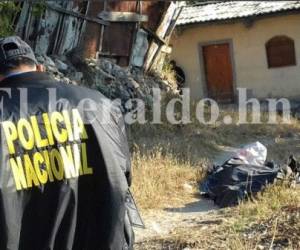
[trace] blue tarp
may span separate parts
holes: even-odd
[[[237,205],[240,201],[255,194],[260,191],[268,184],[273,183],[278,173],[279,169],[278,167],[274,166],[274,164],[268,164],[268,166],[258,166],[242,164],[231,164],[227,162],[220,166],[214,167],[214,169],[200,185],[200,191],[207,196],[215,201],[216,204],[221,207],[225,207]]]

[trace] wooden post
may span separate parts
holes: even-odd
[[[96,22],[91,22],[87,20],[84,30],[82,32],[82,38],[78,47],[77,52],[78,50],[76,57],[78,57],[82,59],[87,58],[95,58],[96,55],[99,49],[99,39],[100,39],[99,35],[101,32],[101,27],[100,25],[107,23],[97,17],[97,15],[101,10],[103,6],[103,2],[99,1],[88,1],[89,4],[87,10],[86,17],[93,20],[98,20],[96,24]]]
[[[105,27],[103,24],[101,27],[100,39],[99,42],[99,46],[98,50],[101,54],[103,47],[103,41],[104,37]],[[107,0],[104,0],[104,4],[103,11],[106,11],[107,7]],[[98,58],[98,55],[95,56]]]

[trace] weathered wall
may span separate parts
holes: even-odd
[[[300,15],[294,14],[294,15],[271,17],[267,17],[256,21],[251,28],[247,28],[244,24],[240,22],[228,24],[216,24],[194,25],[174,35],[172,43],[173,47],[172,57],[177,61],[177,64],[183,68],[186,74],[186,82],[191,88],[191,92],[194,99],[202,98],[206,84],[205,79],[201,71],[202,66],[199,57],[199,43],[231,39],[233,43],[233,53],[237,87],[242,87],[252,89],[254,96],[260,98],[271,97],[300,97],[300,34],[299,30],[300,24]],[[268,69],[265,44],[269,39],[276,35],[286,35],[294,39],[296,52],[297,66]]]
[[[70,51],[74,51],[77,59],[89,58],[104,57],[114,59],[116,63],[122,66],[128,66],[131,62],[133,49],[135,45],[137,31],[140,30],[141,26],[148,28],[152,33],[156,33],[160,26],[171,2],[159,1],[150,1],[146,2],[138,1],[81,1],[77,0],[73,1],[45,1],[45,11],[41,11],[38,15],[33,15],[33,8],[34,4],[29,0],[24,2],[20,15],[16,29],[16,33],[29,43],[34,49],[36,53],[41,55],[48,54],[63,55]],[[129,12],[133,14],[140,14],[139,19],[133,19],[121,20],[119,12]],[[98,15],[104,12],[110,12],[120,18],[113,20],[102,20]],[[152,42],[153,38],[147,35],[148,42],[142,43],[148,46]],[[141,56],[148,57],[143,48]],[[171,24],[167,22],[166,26],[169,27]],[[134,15],[126,15],[132,18]],[[148,22],[144,17],[148,17]],[[137,41],[138,46],[140,41]]]
[[[137,22],[112,22],[103,29],[103,41],[100,53],[103,56],[115,59],[118,64],[122,66],[127,66],[130,62],[133,45],[137,29]],[[99,13],[104,10],[110,12],[128,12],[143,14],[147,15],[149,17],[149,21],[143,24],[155,32],[169,4],[162,1],[150,1],[141,3],[141,8],[139,13],[138,1],[119,1],[109,2],[108,0],[105,9],[103,1],[92,1],[90,2],[87,15],[96,18]],[[81,41],[81,52],[83,52],[83,57],[94,57],[100,46],[101,35],[101,26],[91,23],[86,23],[86,30],[83,35],[83,39]]]
[[[29,2],[24,2],[20,15],[16,29],[16,33],[28,42],[34,49],[37,54],[63,54],[77,47],[79,41],[83,23],[83,20],[69,15],[65,15],[54,10],[47,8],[45,12],[35,16],[32,11],[33,5]],[[70,1],[66,2],[61,2],[56,5],[67,10],[71,10],[80,12],[80,6],[75,2]]]

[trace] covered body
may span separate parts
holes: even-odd
[[[279,168],[272,166],[262,166],[242,164],[234,164],[226,163],[221,166],[216,167],[208,177],[201,183],[200,187],[200,191],[215,201],[216,204],[221,207],[225,207],[237,205],[238,203],[246,198],[250,197],[255,194],[262,190],[267,184],[273,183],[279,171]]]

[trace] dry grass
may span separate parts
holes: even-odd
[[[265,191],[261,193],[251,202],[244,202],[237,207],[234,211],[235,215],[238,219],[233,226],[237,230],[242,230],[245,226],[249,226],[252,222],[261,220],[266,218],[274,213],[278,212],[282,207],[286,206],[290,206],[295,207],[300,206],[300,202],[299,189],[293,189],[289,187],[289,185],[278,183],[277,185],[273,185],[268,187]]]
[[[279,123],[275,125],[265,124],[239,124],[226,125],[219,123],[207,126],[194,122],[185,126],[179,125],[170,125],[165,122],[160,125],[134,125],[129,129],[131,149],[133,153],[133,173],[134,177],[133,190],[138,204],[143,210],[152,209],[157,209],[158,213],[163,208],[179,206],[189,202],[198,192],[197,184],[214,158],[220,151],[219,146],[236,146],[255,141],[268,141],[268,158],[273,160],[277,163],[285,163],[290,153],[300,157],[300,141],[294,138],[300,136],[300,123],[294,119],[290,124]],[[300,230],[299,223],[293,223],[294,211],[300,208],[300,189],[292,189],[284,185],[274,185],[257,196],[254,200],[245,202],[234,208],[226,209],[213,216],[214,221],[199,221],[198,226],[194,226],[182,228],[180,224],[169,235],[149,240],[138,245],[136,249],[183,249],[187,247],[191,249],[262,249],[263,245],[267,250],[272,244],[280,244],[285,241],[285,249],[300,249],[295,242],[288,240],[294,238],[300,241],[299,236],[290,237],[291,230]],[[221,112],[221,117],[231,114],[235,121],[238,115],[234,112],[226,110]],[[264,232],[259,231],[260,225],[264,228]],[[191,190],[187,190],[186,186],[192,186]]]
[[[162,79],[168,81],[173,87],[173,89],[177,89],[177,85],[176,74],[173,69],[171,64],[169,62],[165,62],[161,71],[155,72],[158,74],[159,74]]]
[[[275,245],[281,249],[300,249],[300,236],[298,232],[300,231],[300,188],[292,189],[288,186],[279,184],[268,188],[264,193],[260,194],[254,202],[245,202],[231,211],[226,211],[234,214],[235,219],[230,221],[229,225],[225,225],[230,233],[227,243],[233,249],[256,249],[260,246],[265,246],[270,249]],[[240,246],[250,245],[252,248],[245,248]]]
[[[157,148],[160,148],[162,155],[168,154],[177,160],[197,166],[199,162],[208,161],[214,158],[220,151],[220,146],[236,146],[251,142],[260,141],[271,141],[272,143],[276,140],[280,144],[284,143],[279,139],[286,138],[300,137],[300,123],[296,120],[292,120],[290,124],[286,124],[282,123],[281,117],[278,115],[278,124],[268,124],[264,123],[258,124],[238,124],[238,115],[236,111],[230,110],[220,111],[220,120],[229,114],[233,119],[234,123],[229,125],[220,122],[210,125],[205,125],[201,124],[192,117],[192,123],[185,125],[175,125],[169,124],[164,116],[162,117],[163,123],[158,125],[149,123],[144,125],[135,124],[129,128],[130,140],[132,151],[138,149],[141,154],[146,155],[153,154]],[[273,160],[284,160],[279,158],[271,156]],[[267,114],[262,114],[263,120],[266,120]],[[284,148],[289,143],[285,143]],[[285,154],[283,157],[288,158]]]
[[[196,185],[202,177],[203,173],[200,165],[199,168],[192,167],[188,164],[181,163],[169,155],[163,156],[160,149],[158,149],[154,154],[146,156],[139,153],[134,153],[133,158],[133,174],[135,181],[132,188],[134,194],[141,208],[145,209],[154,208],[164,208],[187,202],[196,191],[197,187]]]

